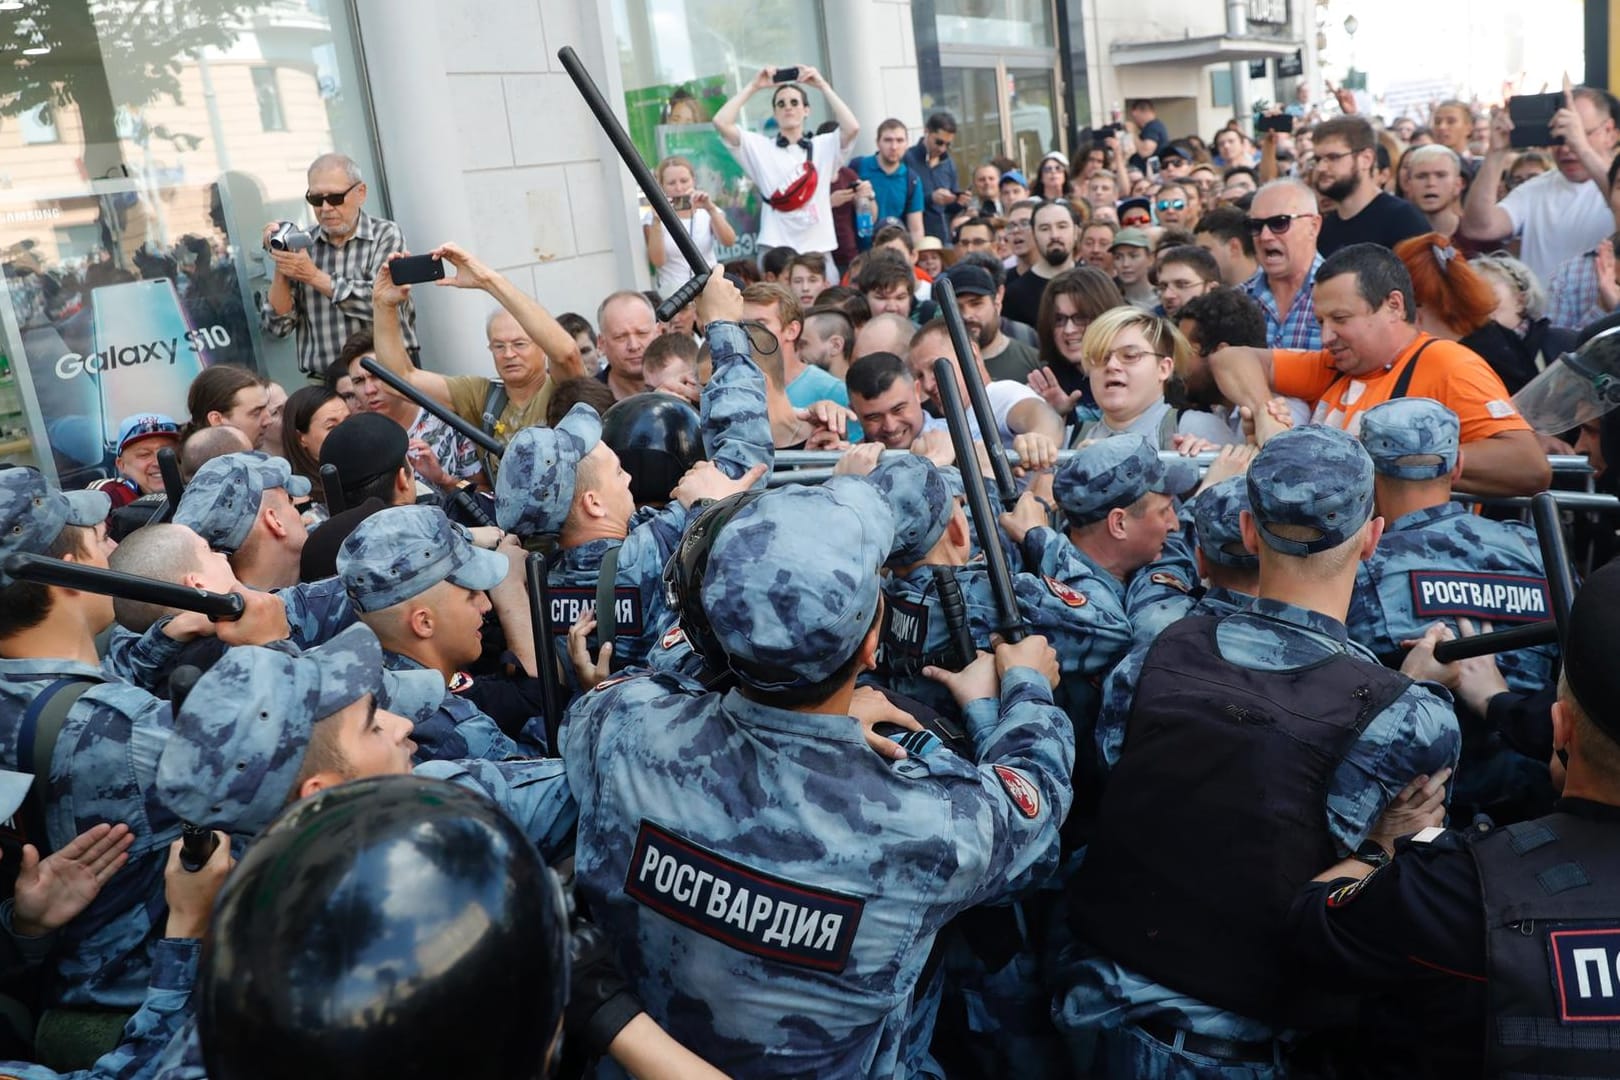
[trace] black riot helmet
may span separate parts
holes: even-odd
[[[668,503],[673,488],[685,472],[704,457],[699,414],[686,402],[672,395],[658,392],[646,392],[628,397],[611,406],[602,417],[602,441],[612,449],[631,478],[631,492],[637,506]]]
[[[247,852],[220,894],[203,952],[195,999],[206,1073],[214,1080],[401,1080],[454,1077],[458,1080],[528,1080],[543,1076],[567,998],[569,933],[560,885],[521,830],[485,798],[448,783],[409,776],[382,776],[355,781],[320,792],[285,811]],[[470,1048],[463,1036],[479,1031],[499,1033]]]

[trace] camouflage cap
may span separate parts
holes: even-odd
[[[424,506],[402,506],[384,509],[364,519],[342,543],[336,559],[336,569],[352,602],[360,612],[374,612],[403,602],[446,580],[471,591],[486,591],[503,582],[511,566],[504,554],[474,546],[463,528],[449,521],[442,509]]]
[[[1119,434],[1083,447],[1058,466],[1054,476],[1054,493],[1071,526],[1079,527],[1103,520],[1113,509],[1128,507],[1150,492],[1177,496],[1197,484],[1197,467],[1189,461],[1163,462],[1152,444],[1140,434]]]
[[[849,660],[872,625],[879,605],[879,568],[894,546],[894,521],[888,505],[875,486],[855,477],[835,477],[824,485],[777,489],[766,493],[731,519],[714,539],[700,601],[714,633],[741,681],[759,690],[783,690],[810,685],[828,678]]]
[[[1210,563],[1236,569],[1254,569],[1258,567],[1258,557],[1244,549],[1239,515],[1250,506],[1245,478],[1235,476],[1223,480],[1199,493],[1191,503],[1198,546]]]
[[[38,470],[26,467],[0,469],[0,558],[19,553],[45,555],[67,525],[91,527],[106,520],[111,507],[109,496],[101,491],[62,491],[52,488]],[[0,587],[11,584],[10,579],[0,572]]]
[[[1342,430],[1318,424],[1288,430],[1270,438],[1251,463],[1247,478],[1250,507],[1260,534],[1268,546],[1282,553],[1302,556],[1336,547],[1352,536],[1370,519],[1373,511],[1373,463],[1359,441]],[[1290,539],[1270,531],[1274,525],[1300,526],[1321,533],[1310,540]]]
[[[590,405],[576,404],[555,428],[535,426],[523,429],[512,438],[503,454],[496,484],[496,518],[502,529],[526,536],[554,535],[560,531],[572,505],[578,464],[601,440],[602,425],[600,416]]]
[[[908,566],[921,561],[942,536],[955,508],[955,501],[948,481],[930,460],[915,454],[885,456],[866,479],[886,497],[895,525],[894,544],[885,561],[893,566]]]
[[[318,648],[300,654],[287,648],[233,647],[197,682],[181,708],[157,765],[156,789],[159,800],[182,821],[243,834],[259,832],[285,806],[304,759],[314,723],[337,712],[370,693],[383,709],[399,705],[418,715],[431,694],[425,680],[384,681],[382,649],[371,629],[355,623]],[[438,682],[438,705],[444,695],[443,679],[436,671],[409,672]]]
[[[1397,479],[1424,480],[1448,476],[1456,465],[1460,442],[1460,423],[1456,414],[1440,402],[1426,398],[1409,397],[1387,401],[1362,413],[1360,436],[1377,472]]]
[[[280,488],[296,499],[309,494],[312,486],[307,478],[295,474],[287,460],[254,451],[227,454],[205,462],[185,489],[173,519],[175,523],[188,526],[217,551],[233,555],[247,539],[261,506],[264,491]]]

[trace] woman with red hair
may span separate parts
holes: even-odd
[[[1412,280],[1417,327],[1439,338],[1459,342],[1481,356],[1500,377],[1511,395],[1538,373],[1534,364],[1523,353],[1517,340],[1492,318],[1499,302],[1490,281],[1474,271],[1448,237],[1432,232],[1399,242],[1393,250],[1405,265]]]

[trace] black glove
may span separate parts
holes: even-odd
[[[564,1020],[566,1036],[594,1056],[605,1056],[609,1044],[636,1015],[645,1010],[618,969],[607,936],[593,924],[580,920],[575,923],[571,941],[571,964],[570,993]]]

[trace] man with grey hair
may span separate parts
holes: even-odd
[[[1464,184],[1461,161],[1456,152],[1441,144],[1430,144],[1413,148],[1405,158],[1407,197],[1427,218],[1431,230],[1447,237],[1455,236],[1462,220],[1462,199]]]
[[[412,366],[399,322],[380,319],[373,339],[377,361],[502,444],[524,427],[544,424],[555,385],[585,375],[577,341],[546,308],[505,277],[453,243],[445,243],[432,252],[455,271],[437,285],[483,291],[500,305],[486,320],[487,345],[496,379],[480,375],[444,375]],[[379,310],[405,306],[412,286],[397,286],[385,261],[373,286],[373,300]],[[482,454],[485,471],[492,485],[499,470],[499,456]]]
[[[607,364],[595,377],[613,391],[616,401],[644,391],[643,358],[647,348],[658,335],[657,323],[653,307],[642,293],[630,290],[621,290],[611,294],[602,301],[597,311],[598,343]]]
[[[299,369],[309,376],[323,376],[353,332],[373,329],[372,283],[389,254],[405,250],[403,235],[396,223],[366,214],[363,208],[368,189],[357,164],[344,154],[323,154],[309,166],[305,199],[315,210],[317,224],[308,250],[270,250],[269,239],[279,223],[266,224],[263,240],[275,272],[261,313],[264,329],[278,337],[295,334]],[[397,313],[408,350],[414,359],[417,348],[413,311],[407,303]]]
[[[1317,350],[1323,346],[1312,300],[1315,273],[1323,260],[1316,250],[1322,220],[1313,190],[1296,178],[1270,181],[1255,193],[1245,225],[1254,239],[1255,257],[1260,269],[1240,287],[1260,304],[1266,320],[1269,348]]]

